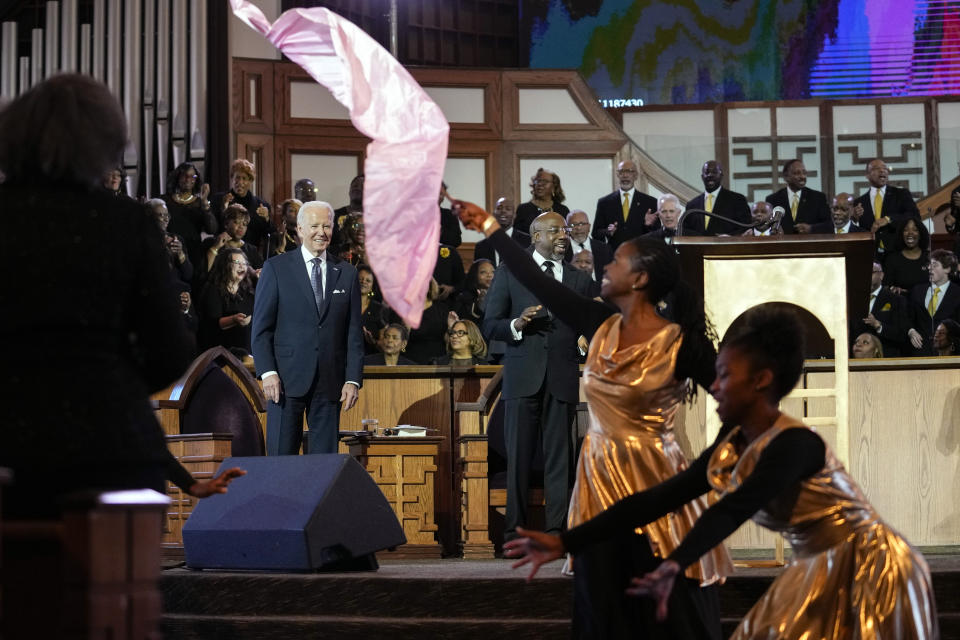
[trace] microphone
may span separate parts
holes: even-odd
[[[780,206],[776,206],[773,210],[771,220],[769,226],[773,234],[777,233],[781,230],[782,220],[786,212],[784,208]]]

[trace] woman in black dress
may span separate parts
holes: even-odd
[[[407,357],[416,364],[428,365],[436,358],[443,356],[445,352],[445,335],[451,321],[451,311],[444,301],[438,299],[439,291],[439,286],[435,280],[431,280],[420,325],[417,329],[410,328],[409,338],[406,350]]]
[[[135,201],[107,194],[100,185],[102,176],[117,163],[125,147],[128,133],[121,108],[107,87],[84,75],[63,74],[52,77],[23,94],[0,111],[0,210],[8,220],[30,219],[44,242],[25,243],[14,233],[0,234],[0,254],[15,273],[0,283],[0,306],[6,311],[0,320],[6,370],[0,396],[6,414],[0,428],[0,466],[14,469],[14,485],[4,488],[4,514],[34,518],[56,515],[60,494],[86,489],[151,488],[164,493],[169,453],[147,396],[168,386],[184,372],[193,357],[194,343],[182,320],[160,230]]]
[[[915,217],[907,219],[899,225],[896,235],[896,243],[892,252],[885,258],[883,284],[896,293],[906,296],[915,285],[929,282],[928,270],[930,251],[930,238],[928,230],[920,219]]]
[[[198,268],[202,268],[201,233],[215,234],[217,230],[217,221],[213,213],[209,197],[210,189],[208,184],[202,182],[202,178],[194,165],[190,163],[182,163],[173,170],[168,178],[167,186],[168,192],[161,196],[167,207],[170,217],[168,232],[183,237],[186,252],[192,264]]]
[[[459,318],[468,319],[475,323],[479,323],[483,317],[483,308],[485,297],[495,276],[495,269],[492,262],[484,257],[474,261],[467,273],[463,288],[455,297],[453,307]]]
[[[251,323],[254,305],[254,293],[248,277],[250,265],[243,250],[229,247],[220,250],[213,264],[209,278],[200,297],[199,312],[200,317],[199,334],[200,349],[206,349],[218,345],[231,349],[235,349],[245,354],[250,353]]]
[[[517,207],[514,228],[530,235],[530,226],[534,219],[544,212],[553,211],[565,217],[569,214],[569,208],[562,204],[565,199],[558,174],[540,167],[537,172],[531,179],[530,185],[532,197],[530,201],[524,203]]]

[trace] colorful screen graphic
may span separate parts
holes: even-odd
[[[746,100],[774,100],[935,95],[960,93],[960,1],[924,0],[675,0],[523,0],[522,23],[530,29],[530,67],[535,68],[578,68],[599,97],[613,107],[640,104],[680,104]],[[615,105],[610,101],[629,101]]]

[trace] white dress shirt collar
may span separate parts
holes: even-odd
[[[713,203],[716,204],[716,200],[722,187],[722,185],[715,190],[711,192],[704,191],[704,201],[706,204],[706,196],[710,194],[713,198]]]
[[[562,283],[562,274],[563,260],[554,260],[550,259],[549,261],[554,264],[552,270],[555,280]],[[533,257],[538,266],[543,270],[543,265],[548,259],[542,256],[539,252],[534,249],[533,253]]]
[[[321,263],[325,265],[327,258],[327,251],[325,250],[318,256],[314,256],[302,243],[300,247],[303,259],[308,266],[312,266],[311,262],[315,257],[319,257],[321,259]]]

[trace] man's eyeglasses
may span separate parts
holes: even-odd
[[[463,337],[467,336],[467,332],[463,330],[449,330],[447,334],[451,337]]]
[[[568,229],[585,227],[589,227],[591,223],[587,222],[576,222],[578,223],[574,223],[568,227],[566,228]]]
[[[540,231],[551,234],[557,234],[561,232],[567,234],[572,233],[573,227],[550,227],[545,229],[538,229]]]

